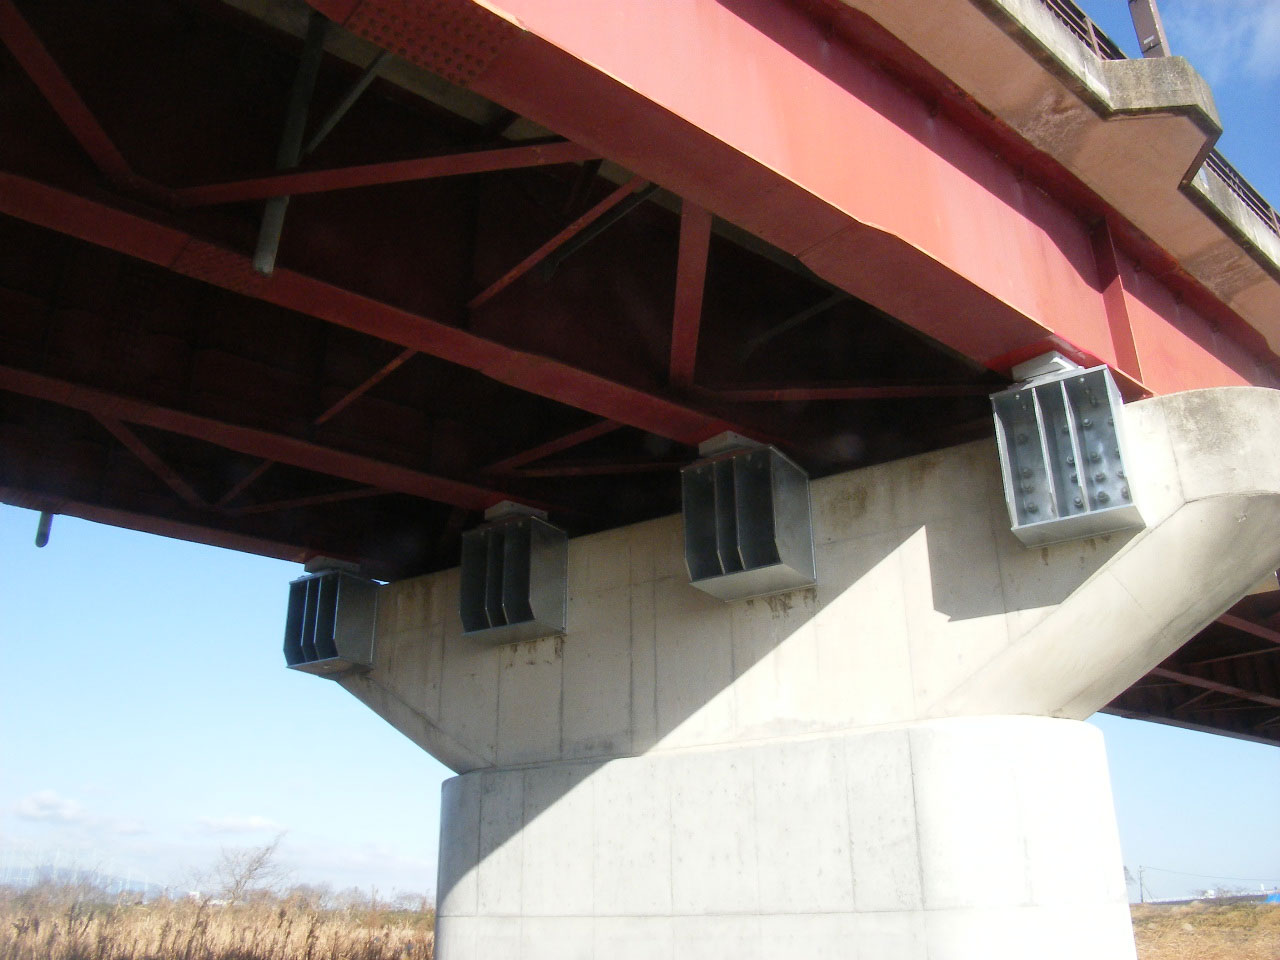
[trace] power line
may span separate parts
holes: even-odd
[[[1205,879],[1225,880],[1241,882],[1254,882],[1265,883],[1280,880],[1280,875],[1266,878],[1246,878],[1201,874],[1156,867],[1142,866],[1140,869]]]

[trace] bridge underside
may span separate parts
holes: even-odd
[[[898,252],[868,251],[866,270],[893,269],[909,293],[898,297],[832,267],[834,253],[806,256],[784,229],[747,231],[707,212],[717,198],[676,169],[665,179],[630,160],[645,153],[614,126],[615,152],[596,149],[577,131],[551,129],[484,96],[458,74],[448,80],[391,62],[291,179],[271,180],[303,42],[296,36],[214,0],[137,0],[123,19],[110,4],[0,1],[0,250],[0,501],[298,561],[321,554],[360,562],[373,576],[395,580],[456,565],[459,534],[503,498],[541,504],[573,535],[678,512],[679,472],[702,439],[729,428],[778,444],[817,477],[955,444],[990,433],[988,394],[1008,383],[1008,357],[1046,346],[1073,347],[984,291],[1005,338],[993,347],[964,331],[925,326],[911,296],[960,311],[985,308],[972,283],[909,273]],[[1280,592],[1249,597],[1112,704],[1111,711],[1280,744]],[[360,77],[376,48],[333,27],[315,86],[308,135]],[[1115,363],[1131,397],[1161,381],[1157,366],[1130,363],[1134,346],[1100,313],[1106,344],[1074,342],[1076,355]],[[291,192],[273,276],[251,270],[267,197]],[[1258,381],[1230,348],[1224,382]],[[1110,229],[1101,206],[1090,215],[1094,250]],[[1105,286],[1092,262],[1085,274],[1101,304]]]

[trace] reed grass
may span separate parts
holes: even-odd
[[[162,899],[144,903],[112,900],[91,892],[46,887],[23,891],[0,890],[0,960],[432,960],[434,941],[434,914],[429,909],[421,912],[385,909],[318,909],[298,900],[266,898],[247,904],[221,905],[208,901]]]

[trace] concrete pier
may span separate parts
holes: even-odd
[[[689,586],[681,555],[681,518],[671,517],[570,542],[568,635],[494,649],[460,636],[456,570],[393,584],[380,590],[375,668],[340,682],[416,742],[464,775],[445,785],[439,890],[441,960],[544,957],[1082,957],[1116,960],[1134,955],[1105,764],[1098,734],[1078,723],[1138,679],[1280,563],[1280,392],[1227,387],[1144,401],[1125,407],[1134,493],[1148,524],[1143,530],[1027,550],[1010,534],[993,443],[981,442],[819,480],[812,485],[818,586],[769,598],[724,605]]]
[[[438,948],[448,960],[507,958],[885,958],[1116,958],[1133,956],[1127,901],[1101,735],[1078,721],[1025,717],[992,717],[926,721],[837,736],[795,737],[735,747],[678,750],[591,764],[567,762],[465,774],[446,786]]]

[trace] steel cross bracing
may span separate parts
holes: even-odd
[[[575,534],[678,510],[677,472],[701,439],[727,428],[778,443],[816,472],[867,464],[990,433],[986,394],[1006,381],[985,369],[1008,333],[1026,350],[1043,343],[1044,330],[1015,309],[858,226],[646,106],[528,36],[519,55],[546,68],[522,89],[511,71],[424,80],[433,100],[378,79],[405,64],[331,25],[328,41],[357,45],[349,68],[329,52],[320,60],[313,99],[318,126],[304,131],[296,169],[273,169],[302,44],[209,0],[139,0],[127,16],[68,0],[0,6],[0,245],[0,500],[297,560],[320,553],[360,562],[373,574],[393,578],[455,564],[458,535],[498,498],[543,504]],[[1145,696],[1144,713],[1275,737],[1269,706],[1275,659],[1225,621],[1204,634],[1207,646],[1125,696]],[[1087,238],[1101,281],[1098,316],[1122,381],[1141,385],[1125,227],[1104,215]],[[805,236],[810,227],[862,243],[853,259],[910,282],[891,292],[831,271],[836,247]],[[271,275],[252,269],[264,200],[292,196]],[[530,99],[547,83],[565,91],[564,103]],[[929,325],[941,302],[955,311],[950,328]],[[606,123],[576,102],[594,95]],[[849,289],[890,295],[874,307]],[[988,310],[990,328],[965,318]]]
[[[120,193],[164,202],[171,214],[149,213],[17,174],[5,175],[4,213],[156,264],[164,268],[404,345],[404,349],[311,419],[313,429],[327,423],[419,353],[439,357],[526,391],[600,415],[610,422],[688,445],[727,427],[804,447],[801,438],[772,436],[768,417],[755,425],[721,416],[716,396],[701,391],[693,402],[634,387],[552,358],[514,348],[285,268],[266,278],[250,275],[247,256],[176,227],[172,214],[192,205],[221,204],[408,181],[586,161],[591,151],[555,138],[476,151],[451,152],[422,159],[275,174],[200,187],[170,188],[136,173],[13,3],[5,0],[0,30],[41,93]],[[676,304],[672,319],[670,382],[691,392],[711,227],[710,213],[687,204],[676,269]],[[474,313],[534,268],[559,262],[653,191],[634,177],[562,228],[469,299],[466,307]],[[980,395],[987,385],[886,385],[841,385],[862,398],[891,398],[905,389],[908,395]],[[543,475],[574,476],[670,469],[669,461],[634,462],[628,459],[542,468]],[[136,441],[128,445],[189,506],[207,506],[175,470]],[[268,457],[211,498],[214,510],[228,511],[275,462]],[[280,505],[334,502],[382,488],[359,487],[352,491],[278,499]],[[322,135],[354,104],[351,90],[367,87],[372,73],[368,68],[322,125]],[[474,498],[439,493],[452,487],[445,481],[436,487],[439,500],[475,509]],[[296,117],[289,138],[302,142]],[[122,423],[112,432],[119,438],[127,435]],[[317,134],[308,145],[312,150],[323,136]],[[555,442],[533,448],[561,449]],[[493,496],[521,496],[502,490]],[[234,507],[242,516],[249,506]]]

